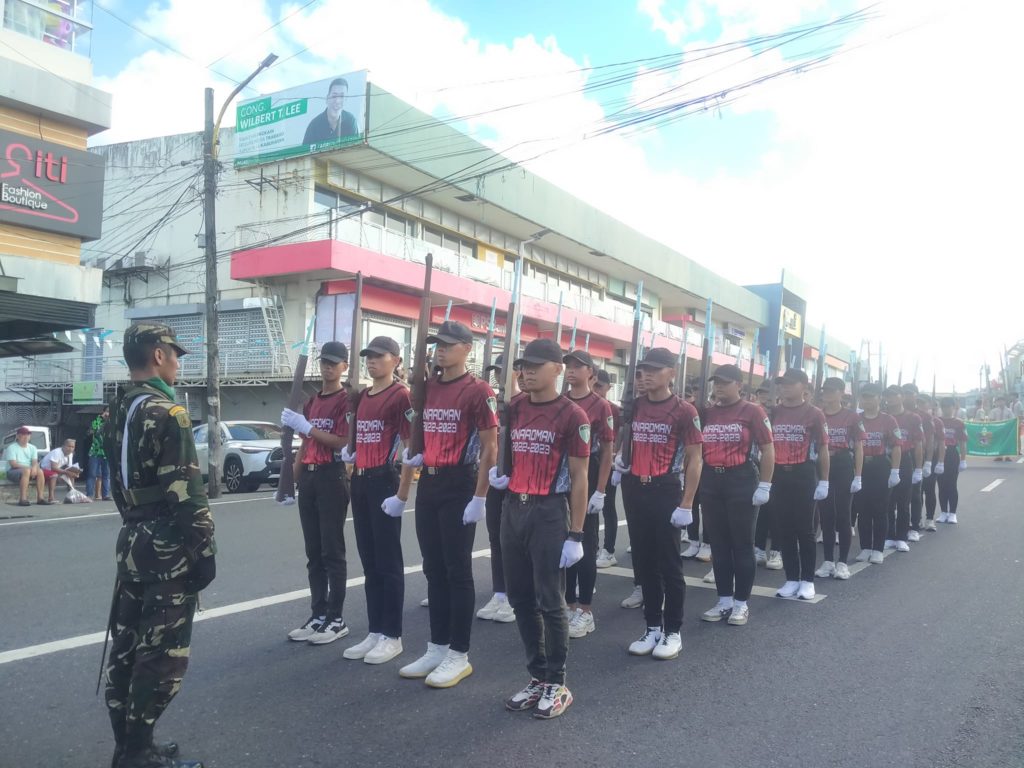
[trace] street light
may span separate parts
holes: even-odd
[[[206,286],[207,392],[208,497],[216,499],[219,495],[219,483],[221,436],[219,431],[220,419],[219,376],[219,325],[217,312],[218,287],[215,206],[220,124],[231,102],[259,73],[273,64],[277,59],[276,54],[269,54],[258,67],[233,90],[223,104],[215,122],[213,118],[213,88],[205,88],[204,169],[204,199]]]

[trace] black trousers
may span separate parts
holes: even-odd
[[[902,456],[900,468],[900,484],[891,490],[887,531],[887,539],[892,540],[906,541],[910,528],[912,495],[915,487],[912,482],[915,461],[912,451]]]
[[[910,499],[910,518],[909,529],[920,532],[922,516],[924,506],[923,493],[923,483],[911,484]]]
[[[489,487],[486,497],[486,523],[489,542],[492,583],[492,592],[497,593],[506,593],[506,588],[503,567],[503,560],[500,539],[501,513],[505,492]]]
[[[787,581],[813,581],[816,559],[814,516],[815,502],[813,497],[817,479],[816,466],[811,461],[796,465],[776,465],[769,505],[775,510],[780,549]]]
[[[297,480],[299,514],[305,549],[313,615],[342,618],[346,590],[347,568],[344,526],[349,500],[349,486],[344,464],[340,463],[318,465],[315,471],[307,471],[304,465]]]
[[[891,468],[890,458],[883,456],[865,457],[862,473],[862,490],[853,496],[853,506],[857,519],[860,549],[882,551],[887,536],[889,496],[888,480]]]
[[[701,504],[704,514],[705,531],[711,533],[712,561],[718,595],[744,601],[749,598],[755,577],[754,538],[758,509],[751,501],[759,480],[757,469],[749,463],[730,471],[719,473],[706,464],[700,478]]]
[[[680,501],[681,485],[678,475],[668,474],[645,484],[636,479],[631,484],[631,493],[635,494],[635,509],[628,521],[634,571],[643,592],[645,619],[649,627],[663,627],[666,633],[679,632],[682,624],[685,590],[679,531],[671,523],[670,518]]]
[[[851,520],[852,496],[850,488],[854,474],[854,461],[852,452],[843,450],[831,455],[829,478],[829,493],[825,500],[818,502],[822,530],[824,561],[834,561],[836,531],[839,535],[839,562],[847,563],[851,542]]]
[[[604,548],[610,555],[614,553],[617,540],[618,526],[618,517],[616,504],[618,493],[618,486],[612,485],[610,478],[605,490],[606,496],[603,511],[603,519],[605,528],[604,533]]]
[[[780,545],[776,521],[775,507],[770,499],[768,504],[761,506],[756,518],[755,545],[758,549],[767,550],[769,538],[773,549],[778,549]],[[771,495],[774,497],[774,487]]]
[[[469,648],[475,596],[471,557],[476,525],[464,525],[462,520],[465,508],[475,493],[476,470],[474,466],[448,468],[435,475],[423,471],[419,479],[415,508],[416,532],[423,559],[423,570],[428,583],[428,592],[431,642],[440,645],[449,645],[453,651],[468,652]]]
[[[564,684],[568,650],[568,623],[566,606],[563,600],[564,584],[564,570],[559,567],[562,549],[569,529],[569,507],[564,495],[522,498],[519,494],[507,493],[503,502],[501,536],[508,599],[514,611],[520,635],[525,651],[530,675],[543,683]]]
[[[398,485],[398,472],[390,465],[351,478],[353,520],[357,549],[363,566],[369,632],[382,634],[392,638],[401,638],[404,595],[404,565],[401,541],[402,517],[389,517],[381,508],[382,502],[396,492]]]
[[[958,488],[959,465],[961,460],[959,446],[947,446],[945,451],[944,472],[938,479],[938,498],[941,511],[955,514],[957,510],[959,497]]]
[[[688,539],[692,542],[699,542],[710,545],[711,541],[711,536],[706,516],[704,520],[703,537],[701,534],[701,519],[705,512],[701,500],[700,489],[695,495],[692,506],[693,522],[687,528]]]
[[[932,456],[932,463],[933,471],[931,475],[923,480],[921,486],[925,509],[926,519],[930,521],[934,519],[937,506],[937,492],[938,480],[940,476],[934,473],[934,467],[943,457],[938,448]]]
[[[620,486],[627,528],[630,538],[631,545],[635,550],[634,519],[638,506],[637,493],[639,483],[636,477],[631,474],[624,474]],[[636,558],[635,553],[631,556],[633,567],[634,579],[633,577],[634,586],[639,586],[639,580],[635,562]]]
[[[565,601],[570,604],[578,603],[589,606],[592,601],[593,591],[596,584],[596,558],[599,542],[600,515],[596,513],[592,514],[588,513],[585,518],[583,532],[583,557],[579,562],[566,570]],[[597,457],[591,456],[588,469],[588,485],[587,496],[588,500],[597,487],[597,476],[600,462]]]

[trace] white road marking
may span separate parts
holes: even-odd
[[[1022,456],[1022,457],[1018,459],[1016,463],[1020,464],[1024,464],[1024,456]]]
[[[995,480],[980,490],[982,493],[986,493],[990,492],[996,488],[1004,482],[1004,479],[1000,478]]]
[[[91,645],[101,644],[106,636],[101,632],[92,633],[8,651],[0,652],[0,665]],[[195,615],[196,622],[232,615],[309,597],[309,589],[302,589],[247,601],[205,609]],[[345,585],[350,588],[364,584],[366,579],[361,576],[348,579]],[[489,556],[490,549],[483,549],[472,552],[473,559]],[[422,564],[405,568],[405,574],[422,572]]]
[[[598,570],[598,574],[605,574],[633,579],[633,570],[614,566]],[[751,595],[776,599],[784,599],[776,597],[776,589],[757,586],[753,586]],[[690,577],[685,577],[686,586],[707,589],[716,589],[715,585],[706,583],[701,579]],[[815,598],[808,600],[801,600],[796,598],[788,599],[794,602],[810,604],[819,603],[828,596],[817,592]]]
[[[81,515],[13,521],[0,523],[0,527],[6,526],[30,524],[89,519],[117,516],[120,513],[114,512],[85,514]],[[215,506],[229,504],[237,504],[265,500],[275,498],[272,496],[262,496],[260,497],[209,502],[210,506]]]

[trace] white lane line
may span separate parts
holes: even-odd
[[[1020,464],[1024,464],[1024,456],[1022,456],[1022,457],[1018,459],[1016,463]]]
[[[614,566],[598,570],[598,574],[605,574],[633,579],[633,570]],[[762,597],[777,599],[784,599],[776,597],[776,589],[757,586],[753,586],[751,594]],[[706,583],[701,579],[690,577],[685,577],[686,586],[707,589],[716,589],[715,585]],[[828,596],[818,592],[812,600],[802,600],[795,598],[786,598],[787,600],[798,603],[813,604],[819,603]]]
[[[104,633],[97,632],[17,649],[0,652],[0,665],[91,645],[100,644],[104,641]],[[308,589],[302,589],[247,601],[206,609],[196,614],[195,621],[202,621],[232,615],[309,597],[310,593]],[[346,587],[354,587],[364,584],[365,578],[361,576],[346,580]],[[489,556],[489,548],[472,552],[473,559]],[[405,574],[422,572],[422,564],[405,568]]]
[[[1000,478],[993,481],[989,484],[983,488],[982,488],[980,492],[987,493],[992,491],[1004,482],[1004,479]]]
[[[101,518],[120,515],[117,511],[105,513],[96,513],[80,515],[51,518],[42,518],[38,519],[13,521],[0,523],[0,527],[6,526],[54,522],[76,520]],[[210,506],[245,503],[270,499],[275,498],[272,496],[263,496],[251,498],[208,502]]]

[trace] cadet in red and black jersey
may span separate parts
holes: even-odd
[[[938,403],[922,393],[916,398],[917,412],[922,415],[922,420],[929,418],[932,423],[931,451],[926,454],[924,467],[925,473],[921,486],[925,509],[925,518],[922,524],[922,530],[936,532],[935,514],[937,506],[937,487],[939,476],[944,471],[944,423],[940,417]]]
[[[605,496],[602,514],[604,525],[604,538],[603,547],[599,550],[596,560],[596,565],[598,569],[615,566],[618,562],[615,555],[618,527],[618,518],[616,505],[618,488],[609,475],[609,480],[604,489]],[[608,401],[612,413],[614,436],[618,435],[620,426],[622,409],[618,404],[607,400],[611,385],[611,377],[605,369],[598,369],[595,374],[595,378],[592,388],[594,393]]]
[[[864,431],[864,461],[862,473],[862,488],[854,497],[853,505],[857,521],[861,551],[856,558],[858,562],[883,563],[883,545],[887,535],[889,502],[891,489],[900,483],[900,467],[902,452],[900,445],[900,431],[895,419],[888,414],[880,411],[881,386],[874,383],[867,383],[860,386],[859,399],[862,407],[861,424]]]
[[[345,636],[350,632],[343,619],[347,569],[343,528],[349,500],[348,477],[339,453],[348,440],[349,400],[341,380],[348,367],[348,350],[342,342],[332,341],[323,345],[320,352],[321,390],[310,398],[301,414],[285,408],[280,421],[303,439],[295,458],[294,474],[297,479],[299,516],[304,540],[312,611],[307,623],[289,633],[289,639],[299,642],[307,641],[313,644],[326,644]]]
[[[511,441],[511,476],[498,475],[496,467],[491,472],[491,487],[507,491],[502,512],[501,542],[508,593],[526,653],[530,683],[504,703],[512,711],[535,709],[534,716],[545,720],[562,715],[574,700],[565,683],[568,642],[568,619],[563,595],[565,582],[564,571],[583,557],[583,525],[586,514],[591,425],[585,412],[557,390],[557,380],[563,368],[563,352],[552,339],[538,339],[529,343],[516,364],[522,366],[525,397],[511,402],[507,417]]]
[[[956,417],[957,405],[955,398],[947,397],[942,399],[945,453],[943,467],[938,484],[940,514],[937,522],[954,524],[958,523],[957,515],[958,503],[958,474],[967,469],[966,456],[967,436],[964,422]]]
[[[851,515],[853,495],[862,489],[863,451],[863,431],[859,414],[842,406],[842,398],[846,385],[842,378],[830,377],[823,382],[821,396],[828,431],[830,462],[829,489],[827,497],[819,502],[824,556],[824,563],[815,573],[816,577],[846,580],[850,577],[848,562],[851,539]],[[839,558],[834,558],[837,532],[839,539]]]
[[[475,598],[471,555],[477,522],[484,517],[488,470],[494,465],[497,448],[497,405],[492,388],[469,373],[465,363],[474,341],[470,329],[459,322],[443,322],[437,333],[428,337],[428,342],[436,345],[436,363],[442,372],[427,381],[422,421],[425,447],[422,455],[410,456],[404,451],[403,486],[411,482],[413,467],[422,466],[415,504],[416,530],[428,586],[430,638],[425,656],[399,670],[402,678],[424,678],[428,687],[450,688],[473,672],[468,657]]]
[[[631,516],[637,508],[636,500],[638,484],[635,478],[627,472],[622,473],[619,454],[613,460],[613,469],[610,483],[621,489],[623,507],[628,531]],[[643,595],[636,569],[634,568],[633,591],[619,603],[622,608],[640,608],[643,604]],[[637,366],[635,373],[633,386],[634,402],[646,394],[642,370]],[[622,434],[617,432],[617,438],[621,443]],[[627,548],[627,553],[631,553],[631,546]]]
[[[675,355],[665,348],[653,347],[637,365],[642,374],[645,394],[635,401],[632,422],[632,459],[628,471],[634,508],[627,518],[635,573],[643,593],[646,630],[629,648],[631,655],[651,655],[659,659],[675,659],[681,651],[681,630],[685,593],[679,530],[693,522],[692,507],[700,477],[702,436],[699,417],[695,408],[671,392],[675,371]],[[685,472],[685,481],[681,486],[680,475]]]
[[[580,562],[566,570],[565,599],[570,613],[569,638],[582,638],[596,629],[591,604],[596,581],[600,515],[606,500],[605,488],[610,478],[614,432],[614,419],[609,403],[589,389],[596,367],[590,354],[583,350],[574,350],[564,357],[565,372],[564,376],[569,388],[567,395],[569,399],[584,410],[590,423],[590,456],[588,468],[588,508],[584,526],[583,557]]]
[[[771,425],[764,411],[759,405],[743,400],[740,393],[743,377],[738,365],[726,364],[718,367],[711,378],[714,404],[706,410],[703,428],[703,469],[700,481],[700,489],[706,525],[711,532],[712,561],[719,603],[701,616],[704,621],[716,622],[727,617],[730,625],[745,625],[749,617],[748,600],[753,586],[755,571],[754,544],[755,523],[759,508],[769,500],[775,464]],[[754,456],[760,452],[760,467],[755,463]]]
[[[816,560],[814,514],[815,502],[824,500],[829,492],[830,461],[826,421],[822,411],[807,401],[808,375],[800,369],[791,369],[776,379],[780,394],[780,404],[773,410],[772,424],[775,453],[775,471],[770,504],[774,512],[787,582],[777,592],[778,597],[812,599],[815,595],[813,580]]]
[[[923,495],[924,481],[929,478],[932,473],[933,465],[932,456],[934,448],[934,423],[926,408],[919,407],[918,399],[919,395],[918,387],[912,383],[902,385],[901,391],[905,412],[916,414],[921,419],[922,445],[921,479],[912,483],[910,503],[910,524],[907,536],[907,541],[912,542],[920,541],[920,533],[922,529]]]
[[[408,389],[394,377],[395,368],[401,362],[400,349],[396,341],[387,337],[375,337],[361,353],[374,384],[359,397],[354,419],[356,434],[354,454],[349,453],[347,444],[342,451],[342,460],[355,465],[351,482],[353,521],[357,547],[364,572],[368,622],[368,634],[362,642],[345,650],[343,657],[375,665],[385,663],[402,653],[402,615],[404,596],[404,566],[401,542],[401,525],[407,497],[399,491],[399,477],[395,465],[400,449],[409,436],[410,399]]]
[[[901,450],[900,481],[890,492],[888,527],[885,549],[895,549],[900,552],[909,552],[908,535],[910,528],[912,498],[923,478],[923,432],[921,416],[905,410],[901,387],[892,384],[885,391],[885,409],[896,421],[899,428],[899,438]]]

